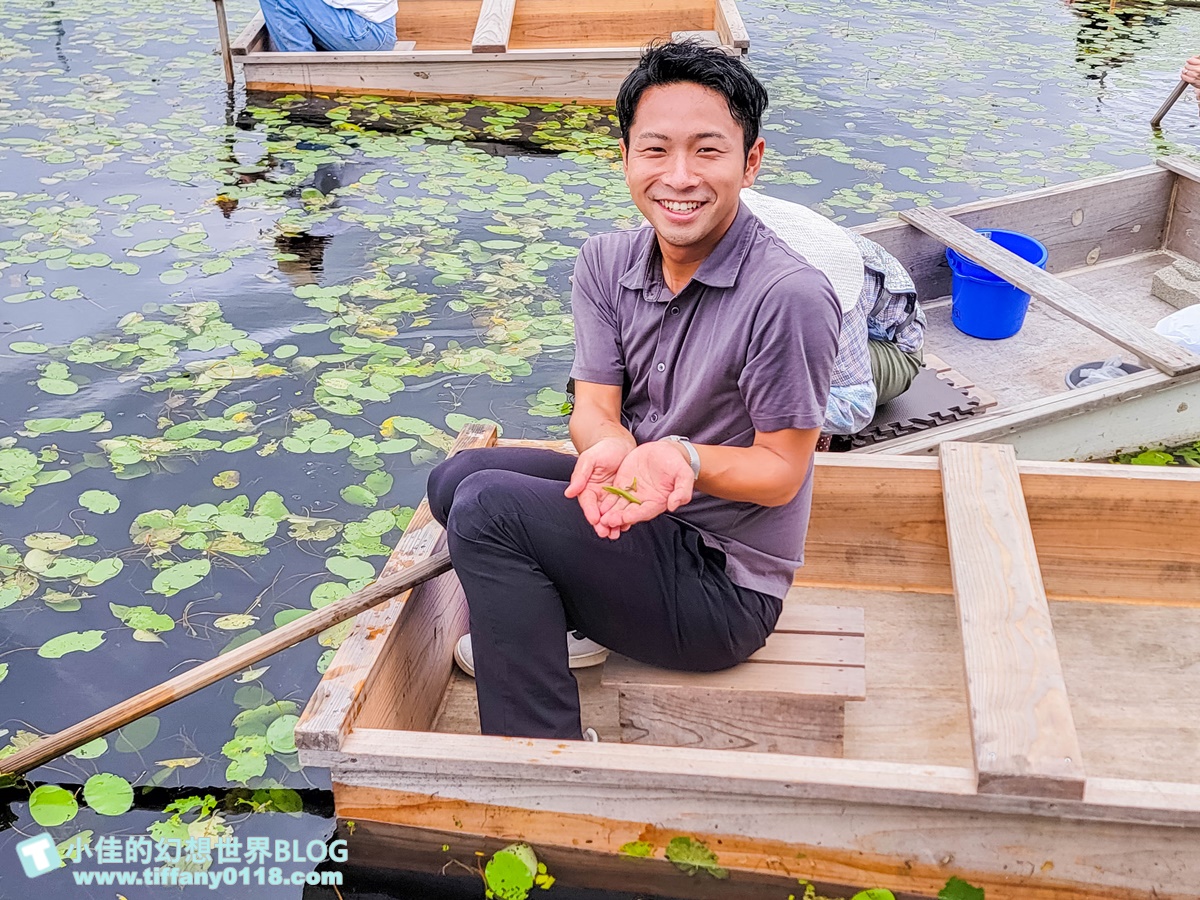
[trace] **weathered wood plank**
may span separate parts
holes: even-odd
[[[1158,164],[1176,174],[1170,217],[1163,248],[1194,260],[1200,259],[1200,166],[1182,157],[1169,157],[1158,160]]]
[[[619,790],[626,800],[699,791],[708,797],[702,808],[714,812],[727,799],[785,798],[790,802],[812,800],[965,810],[981,813],[1029,815],[1065,820],[1168,825],[1172,827],[1200,827],[1200,784],[1169,782],[1090,779],[1083,801],[977,793],[975,773],[969,768],[923,764],[619,744],[358,729],[348,737],[341,752],[308,755],[305,764],[331,765],[335,783],[439,792],[445,797],[466,796],[481,800],[486,781],[508,782],[519,796],[533,789],[543,798],[556,794],[566,797],[568,785]]]
[[[716,0],[715,17],[715,25],[724,42],[745,54],[750,46],[749,36],[737,5],[736,0]]]
[[[451,573],[421,588],[431,602],[410,603],[420,595],[415,591],[359,615],[350,634],[344,640],[309,701],[296,727],[296,746],[326,751],[338,749],[371,694],[394,692],[397,678],[412,674],[414,661],[393,659],[402,632],[420,633],[428,639],[430,631],[439,641],[426,652],[431,656],[444,649],[444,667],[437,666],[429,659],[422,678],[431,678],[442,668],[449,679],[450,649],[441,645],[454,641],[462,631],[450,638],[446,633],[447,617],[453,619],[455,608],[445,593],[455,589],[458,581]],[[427,500],[422,502],[381,573],[389,576],[430,557],[445,534],[442,528],[432,519]],[[414,707],[404,712],[410,719],[427,715],[430,728],[445,685],[425,680],[422,695],[409,697]],[[495,427],[471,423],[463,428],[451,449],[450,454],[472,447],[487,446],[495,442]],[[406,635],[402,641],[409,642],[413,639]],[[438,608],[440,602],[449,608]]]
[[[861,699],[865,694],[865,675],[862,666],[745,664],[723,671],[707,673],[690,673],[649,667],[612,653],[605,664],[604,680],[605,684],[683,687],[699,690],[727,691],[731,692],[748,691],[807,695],[815,697]]]
[[[1161,157],[1156,160],[1156,164],[1187,179],[1200,184],[1200,164],[1186,157],[1176,155],[1174,156]]]
[[[1050,250],[1048,272],[1064,272],[1136,253],[1160,250],[1175,176],[1160,167],[1151,165],[1123,172],[1075,181],[1000,198],[990,198],[950,208],[945,211],[968,228],[999,228],[1034,234]],[[903,222],[891,219],[856,227],[859,232],[876,241],[903,262],[915,282],[919,298],[925,301],[950,294],[951,279],[942,243]]]
[[[1200,380],[1195,373],[1174,378],[1152,369],[1128,377],[1040,399],[854,451],[855,455],[909,454],[934,456],[943,441],[998,441],[1012,444],[1021,458],[1079,460],[1103,458],[1144,445],[1148,434],[1170,446],[1194,439],[1197,432],[1195,410],[1200,408]]]
[[[979,791],[1082,800],[1085,782],[1079,746],[1014,453],[1007,445],[950,443],[942,445],[940,461],[953,584],[962,633]]]
[[[1163,828],[1137,834],[1109,826],[1013,819],[996,823],[960,813],[873,807],[737,803],[719,823],[703,826],[667,798],[637,798],[637,816],[619,796],[594,813],[531,809],[509,792],[488,804],[339,785],[338,819],[355,821],[351,865],[387,869],[403,859],[406,867],[437,873],[446,870],[448,857],[473,866],[519,836],[533,845],[559,883],[639,895],[666,896],[695,900],[742,899],[794,895],[798,878],[813,884],[821,896],[849,897],[862,887],[884,887],[905,898],[935,897],[952,874],[999,900],[1194,900],[1197,861],[1190,830]],[[662,856],[662,846],[681,833],[715,850],[729,880],[686,876]],[[654,858],[633,858],[619,854],[624,843],[645,840],[657,849]],[[1014,873],[1012,859],[1036,861]]]
[[[260,10],[234,39],[231,44],[230,50],[233,55],[243,55],[265,48],[267,37],[264,18]]]
[[[618,689],[621,742],[652,744],[665,746],[796,754],[840,758],[843,754],[845,730],[844,702],[838,700],[797,697],[778,694],[752,694],[719,690],[708,691],[656,686],[649,689],[628,687]]]
[[[476,53],[500,53],[507,52],[516,0],[482,0],[476,28],[472,40],[472,51]]]
[[[1200,518],[1200,470],[1050,462],[1020,461],[1018,465],[1047,592],[1054,599],[1084,599],[1200,606],[1195,586],[1200,580],[1200,546],[1194,542],[1161,539],[1163,534],[1188,534]],[[795,585],[916,591],[949,594],[952,590],[937,460],[929,457],[896,457],[818,453],[805,565],[796,571]],[[872,522],[869,536],[863,534],[863,521]]]
[[[863,635],[865,627],[864,611],[861,607],[797,604],[789,603],[785,600],[781,614],[775,628],[775,633],[833,634]]]
[[[557,48],[643,45],[656,38],[668,39],[673,31],[714,31],[714,6],[712,0],[573,0],[568,4],[555,0],[521,0],[515,10],[509,48]]]
[[[921,207],[900,212],[901,218],[937,239],[972,261],[987,268],[1010,283],[1029,293],[1164,372],[1174,375],[1200,370],[1200,357],[1128,318],[1123,313],[1106,307],[1095,299],[1001,247],[953,219],[944,212],[930,207]]]
[[[749,657],[745,664],[773,664],[789,666],[820,665],[847,666],[863,666],[865,656],[863,635],[841,635],[776,632],[768,636],[764,646]]]
[[[281,59],[285,54],[254,54],[237,58],[243,61],[247,90],[277,92],[281,91],[358,93],[407,98],[450,98],[498,100],[508,102],[562,101],[611,104],[640,53],[636,48],[551,54],[540,51],[528,51],[543,57],[538,59],[520,55],[511,48],[506,54],[478,54],[472,60],[469,48],[462,54],[434,54],[454,57],[448,60],[431,59],[417,51],[390,62],[379,58],[388,52],[357,55],[377,58],[337,60],[321,59],[305,60]],[[286,54],[290,57],[309,54]]]
[[[461,50],[470,52],[472,37],[479,19],[482,0],[402,0],[396,20],[397,41],[413,41],[421,50]]]

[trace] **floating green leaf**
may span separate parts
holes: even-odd
[[[122,815],[132,807],[134,795],[133,789],[129,782],[117,775],[106,773],[98,773],[88,778],[83,787],[83,796],[89,807],[100,815],[113,816]]]
[[[127,753],[136,753],[151,745],[157,737],[162,723],[156,716],[147,715],[117,730],[114,746],[118,752]]]
[[[639,858],[647,858],[653,856],[654,848],[651,843],[643,841],[628,842],[620,847],[619,852],[621,855]]]
[[[152,590],[169,597],[198,583],[209,574],[211,567],[210,561],[206,559],[195,559],[173,565],[159,573],[152,582]]]
[[[227,470],[219,473],[213,477],[212,481],[215,486],[222,489],[235,489],[240,483],[240,473],[235,470]]]
[[[294,715],[284,715],[272,722],[266,731],[266,739],[272,750],[282,753],[288,753],[295,752],[296,746],[294,739],[294,730],[300,718]]]
[[[120,505],[120,500],[113,494],[107,491],[93,489],[85,491],[80,495],[78,501],[81,506],[91,512],[98,514],[108,514],[116,511]]]
[[[531,846],[524,843],[514,843],[495,852],[484,868],[485,893],[488,900],[525,900],[534,886],[535,877],[538,873],[538,860]]]
[[[728,872],[719,866],[716,854],[704,844],[688,836],[679,836],[671,839],[665,851],[665,857],[689,876],[704,872],[718,879],[728,878]]]
[[[3,682],[7,676],[9,671],[9,663],[0,663],[0,682]]]
[[[385,472],[379,471],[369,473],[364,480],[365,487],[373,494],[377,497],[381,497],[385,495],[392,489],[393,483],[393,476]]]
[[[346,502],[355,505],[370,508],[378,504],[378,496],[364,486],[356,485],[350,485],[340,490],[340,494]]]
[[[983,889],[974,886],[958,877],[952,876],[938,893],[938,900],[985,900],[985,893]]]
[[[114,616],[121,620],[126,626],[136,630],[158,633],[162,633],[174,629],[175,621],[169,616],[157,612],[149,606],[126,606],[109,602],[109,606]]]
[[[103,737],[99,737],[71,751],[69,755],[82,759],[92,759],[97,758],[105,753],[109,748],[107,739]]]
[[[38,354],[46,352],[50,349],[47,345],[38,342],[20,341],[16,341],[9,344],[9,349],[16,353],[29,354]]]
[[[104,632],[100,630],[91,630],[80,632],[69,632],[50,639],[43,643],[37,651],[38,655],[44,658],[56,659],[73,652],[86,652],[96,649],[104,642]]]
[[[41,785],[32,792],[29,799],[29,811],[34,820],[44,828],[55,827],[73,819],[78,811],[78,804],[73,794],[56,785]]]
[[[375,570],[371,563],[364,560],[344,557],[333,557],[325,561],[326,568],[332,573],[349,581],[368,579],[374,578]]]
[[[114,577],[122,571],[124,565],[121,559],[113,557],[100,560],[92,565],[75,583],[85,587],[93,587],[98,586]]]

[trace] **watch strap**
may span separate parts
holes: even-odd
[[[699,479],[701,465],[699,455],[697,450],[689,438],[678,435],[670,435],[663,439],[681,444],[686,451],[694,478]]]

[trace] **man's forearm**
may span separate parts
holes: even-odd
[[[695,485],[695,489],[711,496],[772,507],[786,504],[796,496],[807,475],[816,439],[816,432],[813,432],[812,448],[798,460],[799,469],[781,455],[764,446],[738,447],[711,445],[696,445],[701,461],[700,476]],[[679,450],[686,455],[686,450],[681,446]]]
[[[620,421],[595,412],[585,411],[577,407],[569,421],[569,431],[577,452],[581,453],[602,440],[608,438],[615,438],[626,442],[631,451],[636,445],[636,440],[629,430],[622,425]]]

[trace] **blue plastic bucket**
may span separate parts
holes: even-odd
[[[952,273],[952,323],[963,333],[982,339],[1003,339],[1015,335],[1021,328],[1027,311],[1030,295],[948,248],[946,258]],[[992,229],[977,229],[978,233],[1044,270],[1048,257],[1047,248],[1034,238],[1017,232]]]

